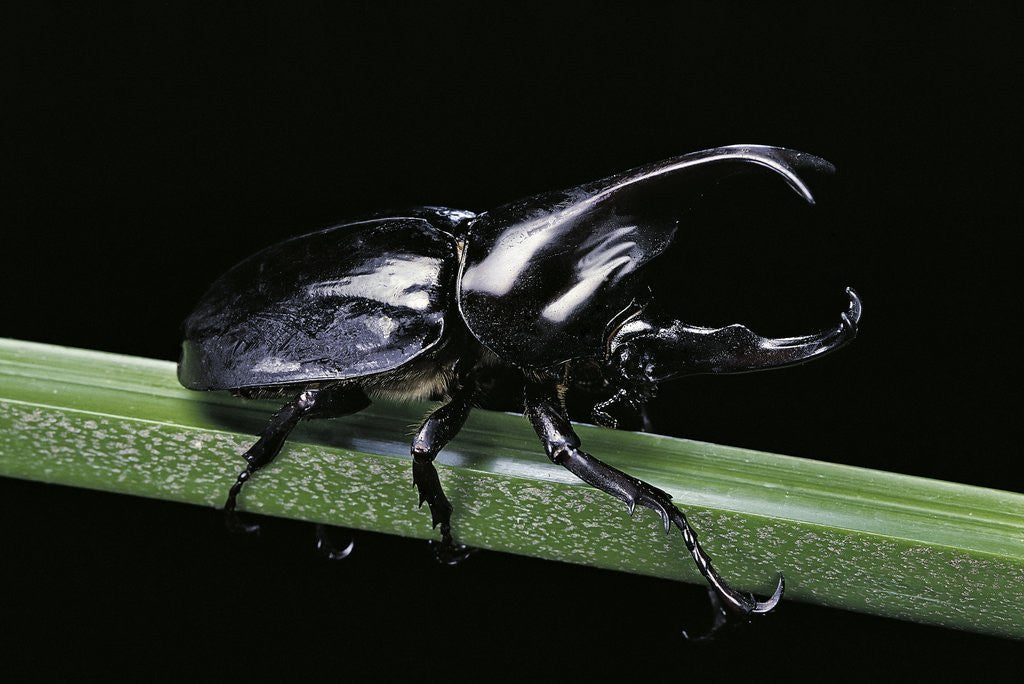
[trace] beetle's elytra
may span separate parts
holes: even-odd
[[[835,327],[802,337],[764,339],[740,324],[712,330],[673,320],[648,299],[638,304],[646,265],[674,242],[683,206],[672,199],[699,182],[747,169],[774,172],[809,203],[814,201],[801,172],[832,172],[831,164],[813,155],[777,147],[739,145],[702,151],[663,161],[568,190],[538,195],[483,213],[426,207],[332,227],[268,247],[238,264],[213,284],[187,320],[178,378],[187,388],[290,397],[245,456],[248,464],[230,491],[225,508],[231,515],[242,484],[277,455],[291,429],[303,418],[336,417],[362,410],[374,396],[447,399],[424,422],[412,442],[414,483],[440,531],[439,559],[454,563],[468,552],[451,538],[451,510],[432,460],[462,426],[472,406],[479,370],[489,364],[507,364],[522,372],[526,412],[551,460],[633,508],[639,504],[660,513],[667,530],[678,528],[692,557],[722,606],[742,616],[769,612],[783,595],[782,576],[773,595],[763,601],[730,588],[716,572],[686,519],[667,494],[584,453],[561,400],[573,387],[577,367],[599,368],[607,397],[593,408],[596,420],[613,427],[617,411],[640,410],[661,382],[691,374],[745,372],[800,363],[839,348],[854,338],[862,309],[856,294],[848,288],[848,307]]]

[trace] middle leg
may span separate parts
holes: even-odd
[[[413,479],[419,495],[419,505],[428,504],[434,529],[440,526],[441,541],[435,545],[435,554],[439,562],[450,565],[458,564],[474,551],[463,545],[454,542],[451,532],[451,515],[453,508],[444,492],[433,462],[439,452],[461,429],[472,407],[472,401],[476,386],[471,372],[460,372],[457,378],[458,386],[451,394],[450,401],[432,412],[423,423],[412,442],[411,451],[413,458]]]

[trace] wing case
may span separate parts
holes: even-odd
[[[270,386],[360,377],[392,370],[436,346],[444,333],[445,315],[451,305],[457,259],[455,239],[447,230],[471,214],[437,209],[340,225],[272,245],[236,265],[210,287],[184,325],[185,339],[178,371],[180,381],[188,388],[207,390]]]

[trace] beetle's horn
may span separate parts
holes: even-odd
[[[654,384],[677,377],[706,373],[739,373],[787,366],[802,363],[844,346],[856,336],[861,314],[861,300],[852,288],[847,288],[848,306],[838,325],[811,335],[783,338],[767,338],[757,335],[741,324],[719,328],[709,328],[693,326],[676,321],[664,325],[638,318],[624,324],[611,340],[611,365],[624,383]]]
[[[834,166],[820,157],[790,149],[753,145],[737,145],[701,151],[651,164],[578,187],[519,200],[480,215],[471,223],[460,285],[460,309],[474,336],[500,357],[525,367],[551,367],[577,356],[597,352],[606,340],[601,326],[594,324],[629,306],[641,284],[640,269],[671,246],[685,210],[698,204],[710,185],[738,173],[754,171],[779,177],[807,202],[814,202],[808,183],[811,172],[832,172]]]
[[[785,148],[759,145],[733,145],[693,153],[652,164],[582,186],[574,191],[589,197],[584,203],[628,196],[630,191],[657,187],[662,180],[669,181],[670,194],[677,196],[681,189],[678,182],[682,177],[703,173],[712,182],[745,170],[761,168],[777,174],[808,203],[815,204],[812,192],[800,173],[809,172],[832,174],[836,168],[827,160],[808,153]]]

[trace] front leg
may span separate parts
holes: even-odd
[[[681,532],[685,544],[698,568],[722,603],[730,612],[743,616],[767,613],[773,609],[781,598],[784,590],[784,581],[781,573],[775,592],[767,601],[759,601],[751,595],[743,594],[728,586],[714,568],[710,558],[699,544],[696,534],[681,511],[676,508],[667,493],[606,464],[579,449],[581,443],[565,413],[553,388],[539,384],[528,384],[526,392],[526,408],[528,417],[545,447],[548,457],[555,463],[561,465],[587,483],[623,501],[631,513],[637,504],[650,508],[661,516],[667,533],[674,524]]]

